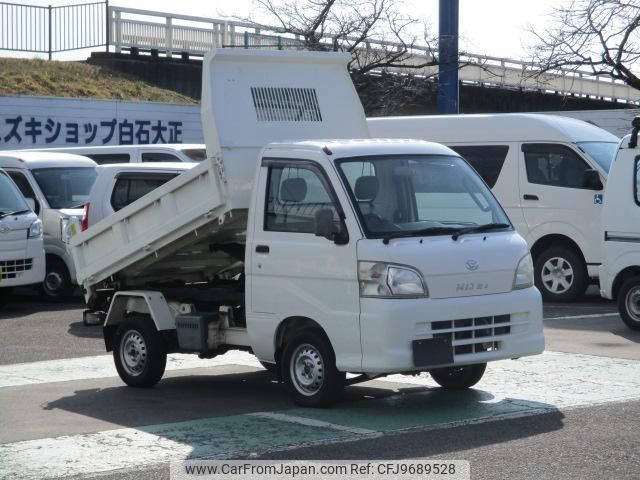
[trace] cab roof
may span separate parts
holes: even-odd
[[[26,169],[68,167],[96,167],[98,164],[89,158],[79,155],[59,152],[13,151],[0,151],[0,167],[9,167]]]
[[[339,139],[317,140],[307,140],[290,142],[272,143],[265,149],[264,156],[268,156],[270,150],[275,150],[281,148],[294,149],[321,150],[325,152],[330,151],[331,158],[341,158],[380,155],[447,155],[460,156],[449,148],[441,144],[422,140],[400,139],[381,139],[355,139],[343,140]]]
[[[453,144],[517,141],[533,142],[538,141],[579,142],[587,141],[606,142],[618,142],[619,138],[603,129],[582,120],[555,115],[523,113],[511,114],[479,114],[390,117],[371,118],[367,120],[368,128],[372,136],[384,135],[414,138],[426,138],[434,141]]]

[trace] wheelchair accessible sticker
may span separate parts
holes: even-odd
[[[603,194],[594,194],[594,204],[598,205],[602,205],[603,203]]]

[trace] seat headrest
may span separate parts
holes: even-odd
[[[379,189],[379,179],[375,176],[362,176],[357,179],[355,185],[354,193],[358,201],[373,201],[377,196]]]
[[[307,183],[305,179],[297,177],[295,178],[289,178],[283,181],[280,188],[280,199],[283,201],[300,203],[305,199],[307,192]]]

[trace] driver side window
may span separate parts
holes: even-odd
[[[277,231],[314,234],[314,225],[315,215],[319,210],[328,209],[333,212],[334,222],[339,223],[339,216],[331,196],[319,175],[314,169],[302,167],[270,167],[268,177],[268,188],[266,201],[264,231]]]
[[[525,158],[527,177],[530,183],[560,187],[577,188],[585,188],[585,172],[591,169],[587,163],[579,157],[576,153],[566,146],[554,144],[524,144],[522,148]]]

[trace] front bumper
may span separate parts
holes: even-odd
[[[443,299],[387,299],[361,298],[361,317],[362,371],[369,374],[423,371],[438,367],[471,364],[538,354],[544,350],[544,339],[542,325],[542,301],[539,291],[533,287],[506,293]],[[440,338],[450,343],[451,352],[450,359],[444,363],[440,355],[434,355],[435,363],[425,363],[423,350],[419,356],[423,357],[416,365],[413,341]]]
[[[44,279],[45,273],[45,268],[44,253],[42,245],[42,240],[35,239],[27,241],[27,249],[17,252],[1,252],[0,257],[0,288],[30,285],[41,283]]]

